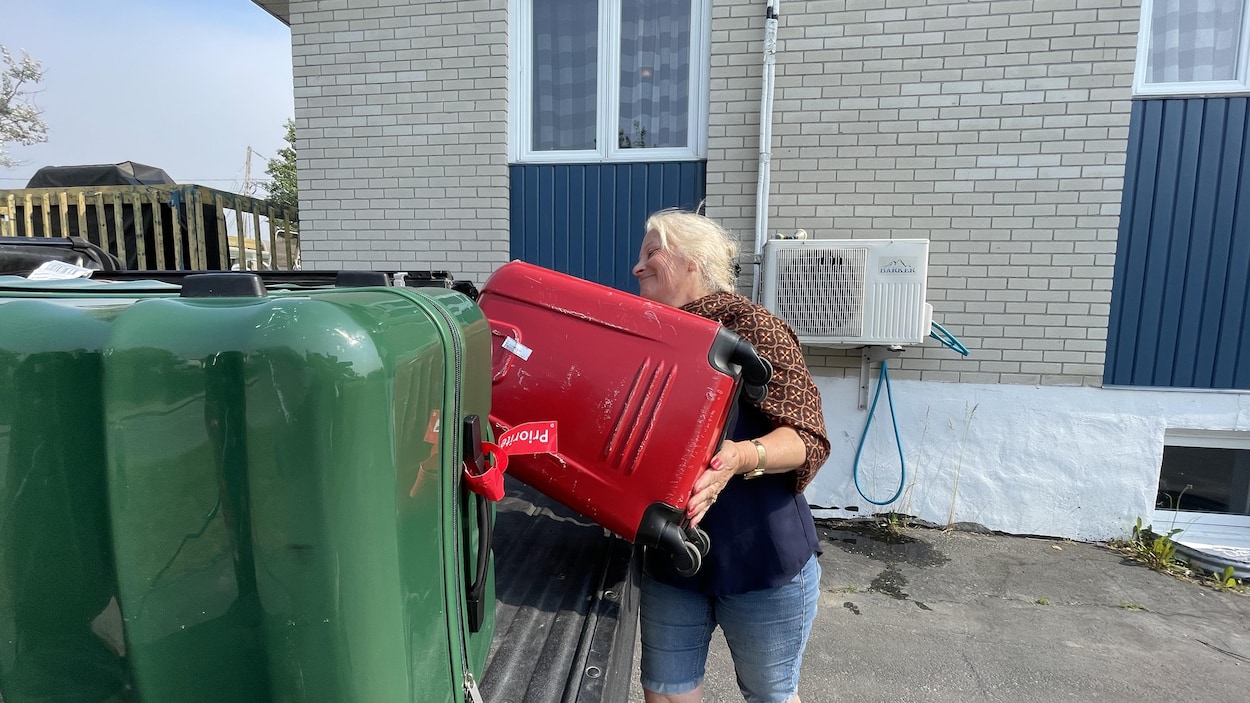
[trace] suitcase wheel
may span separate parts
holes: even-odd
[[[703,557],[711,541],[704,531],[696,528],[687,530],[681,526],[684,516],[682,511],[662,503],[654,503],[645,510],[636,535],[636,541],[649,547],[655,547],[665,552],[672,561],[673,567],[681,576],[692,576],[701,568]]]
[[[683,542],[681,551],[685,553],[672,553],[672,557],[675,571],[680,575],[684,577],[692,576],[697,573],[701,566],[702,556],[697,546],[688,542]]]
[[[688,541],[696,546],[701,556],[706,556],[710,549],[710,538],[706,532],[700,528],[699,527],[689,528],[685,531]]]

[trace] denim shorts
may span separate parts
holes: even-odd
[[[645,689],[668,696],[690,692],[702,684],[711,636],[718,625],[723,631],[733,659],[739,687],[748,703],[789,703],[797,693],[802,657],[816,613],[821,569],[814,555],[790,583],[774,588],[715,598],[663,584],[644,574],[640,604],[642,649],[641,684]]]

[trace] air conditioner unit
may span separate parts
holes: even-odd
[[[925,239],[853,240],[771,240],[766,242],[763,255],[762,304],[793,327],[802,344],[832,346],[899,345],[921,344],[930,333],[932,307],[925,301],[929,242]]]

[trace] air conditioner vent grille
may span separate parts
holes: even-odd
[[[860,337],[863,331],[864,279],[867,251],[861,247],[831,250],[807,249],[786,249],[778,252],[778,272],[782,280],[811,282],[806,288],[796,286],[784,286],[777,289],[776,313],[786,320],[800,337]]]

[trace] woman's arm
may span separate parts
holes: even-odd
[[[789,473],[793,478],[794,491],[800,492],[809,484],[816,472],[829,456],[830,446],[827,436],[820,395],[806,365],[796,336],[784,322],[761,307],[740,296],[729,294],[716,294],[696,301],[683,309],[718,321],[754,345],[759,354],[770,361],[773,371],[766,397],[756,406],[775,428],[763,436],[754,438],[764,446],[764,468],[766,473]],[[688,506],[688,514],[696,522],[733,475],[753,471],[760,460],[755,446],[749,439],[744,441],[726,441],[708,466],[710,470],[697,481]]]
[[[734,476],[748,474],[761,467],[768,474],[791,472],[807,464],[808,451],[798,432],[792,427],[783,426],[776,428],[764,436],[755,439],[763,448],[763,464],[759,464],[761,456],[753,441],[725,441],[709,463],[710,469],[702,474],[694,486],[692,497],[687,506],[687,513],[693,525],[697,525],[720,493]]]

